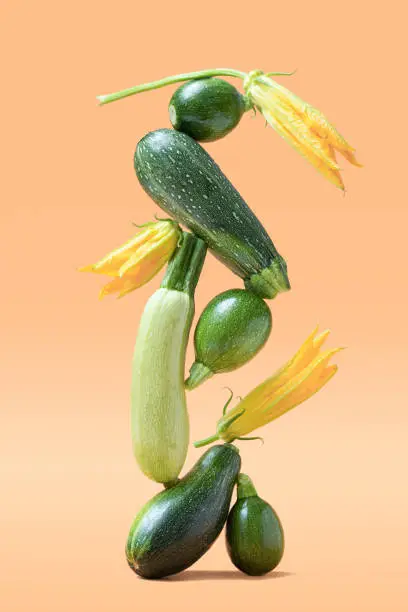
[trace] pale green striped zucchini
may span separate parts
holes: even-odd
[[[189,438],[189,422],[186,404],[184,380],[186,347],[194,313],[194,291],[205,259],[206,245],[202,240],[184,231],[181,245],[169,263],[165,277],[160,288],[148,300],[141,319],[135,347],[132,367],[131,420],[133,451],[140,468],[146,476],[157,482],[169,484],[176,480],[185,462]]]

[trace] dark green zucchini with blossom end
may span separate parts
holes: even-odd
[[[271,571],[278,565],[282,558],[284,550],[284,535],[282,526],[278,517],[272,507],[258,496],[250,478],[244,474],[239,474],[238,479],[237,501],[230,511],[227,522],[226,534],[227,550],[234,565],[243,572],[249,575],[258,576],[263,575]]]
[[[169,103],[169,117],[174,128],[187,134],[197,141],[207,142],[217,140],[225,136],[236,127],[246,109],[245,98],[235,87],[223,79],[215,78],[204,78],[189,81],[180,86],[174,93]]]
[[[162,209],[205,241],[215,256],[245,281],[246,288],[265,298],[273,298],[280,292],[290,289],[286,263],[279,254],[263,226],[209,154],[193,139],[184,133],[169,129],[161,129],[149,133],[138,143],[134,158],[134,165],[137,176],[143,188]]]
[[[199,319],[194,333],[195,361],[190,370],[190,375],[185,384],[187,389],[193,389],[216,373],[228,372],[239,368],[255,356],[265,344],[270,334],[272,326],[272,318],[270,310],[264,300],[255,294],[244,289],[231,289],[220,294],[211,300],[202,313]]]
[[[133,522],[127,541],[126,554],[129,566],[140,576],[151,579],[160,578],[183,571],[199,559],[210,547],[222,530],[227,518],[233,490],[240,468],[241,462],[238,449],[230,444],[212,446],[198,461],[188,474],[176,484],[153,497],[140,511]]]

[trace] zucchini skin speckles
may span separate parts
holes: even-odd
[[[246,287],[264,298],[274,298],[279,292],[288,290],[290,286],[284,259],[280,256],[265,229],[234,187],[208,153],[188,135],[171,129],[161,129],[149,133],[138,143],[134,158],[134,165],[137,177],[145,191],[162,209],[205,241],[215,256],[243,279]]]

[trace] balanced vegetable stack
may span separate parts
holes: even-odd
[[[173,95],[168,108],[173,129],[160,129],[146,134],[137,145],[133,165],[142,188],[171,217],[144,224],[134,238],[85,270],[113,277],[101,291],[101,296],[116,293],[121,297],[144,284],[167,265],[160,288],[149,298],[142,315],[133,356],[131,402],[131,427],[134,456],[145,476],[165,487],[139,511],[130,529],[126,550],[129,566],[143,578],[161,578],[187,569],[206,552],[226,525],[227,551],[235,567],[249,575],[263,575],[276,567],[283,556],[284,538],[281,522],[272,507],[258,496],[250,477],[241,472],[241,459],[235,441],[257,439],[248,435],[314,395],[336,372],[337,367],[328,362],[339,349],[320,350],[329,333],[313,332],[288,362],[229,409],[232,392],[213,434],[194,444],[198,447],[215,442],[184,477],[179,478],[185,462],[189,441],[189,420],[185,395],[216,374],[233,371],[254,358],[267,341],[272,329],[271,310],[265,301],[290,289],[286,263],[257,217],[199,141],[213,141],[228,135],[248,109],[258,109],[272,126],[334,184],[344,187],[333,151],[338,150],[351,162],[357,164],[352,149],[322,114],[258,70],[247,74],[226,68],[179,75],[99,98],[103,104],[137,93],[187,80]],[[214,297],[200,315],[194,334],[195,360],[185,381],[186,351],[194,314],[194,293],[204,266],[207,248],[243,281],[244,287],[229,289]],[[243,78],[245,95],[218,76]],[[230,510],[234,486],[237,485],[237,501]]]

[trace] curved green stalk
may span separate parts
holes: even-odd
[[[197,448],[202,447],[206,445],[210,444],[219,440],[219,438],[218,434],[215,434],[209,437],[193,443],[194,447]]]
[[[221,68],[217,69],[210,69],[175,75],[151,82],[143,84],[114,93],[97,96],[100,105],[102,105],[139,93],[159,88],[176,83],[188,80],[216,76],[229,76],[243,79],[246,77],[246,73],[232,69],[226,68]]]
[[[233,392],[230,388],[226,387],[224,387],[230,391],[230,396],[226,403],[225,404],[223,408],[223,413],[222,411],[223,416],[225,416],[227,409],[233,398]]]
[[[261,440],[262,442],[263,445],[264,443],[264,438],[263,438],[259,436],[254,436],[250,437],[246,436],[245,437],[241,436],[241,437],[234,438],[242,441],[246,441]]]
[[[245,409],[243,409],[235,415],[225,421],[225,422],[221,428],[219,426],[217,429],[217,433],[212,436],[196,442],[194,442],[194,446],[197,448],[211,443],[221,438],[224,430],[228,428],[231,424],[244,414]],[[231,401],[232,397],[228,400],[227,405]]]
[[[113,93],[96,96],[100,105],[104,105],[123,98],[147,91],[156,89],[179,82],[195,79],[218,76],[226,76],[244,79],[247,77],[247,73],[233,69],[227,68],[218,68],[214,69],[208,69],[175,75],[163,78],[156,81],[138,85],[130,88]],[[268,76],[289,76],[294,73],[280,72],[268,73]],[[246,111],[252,107],[249,105]]]

